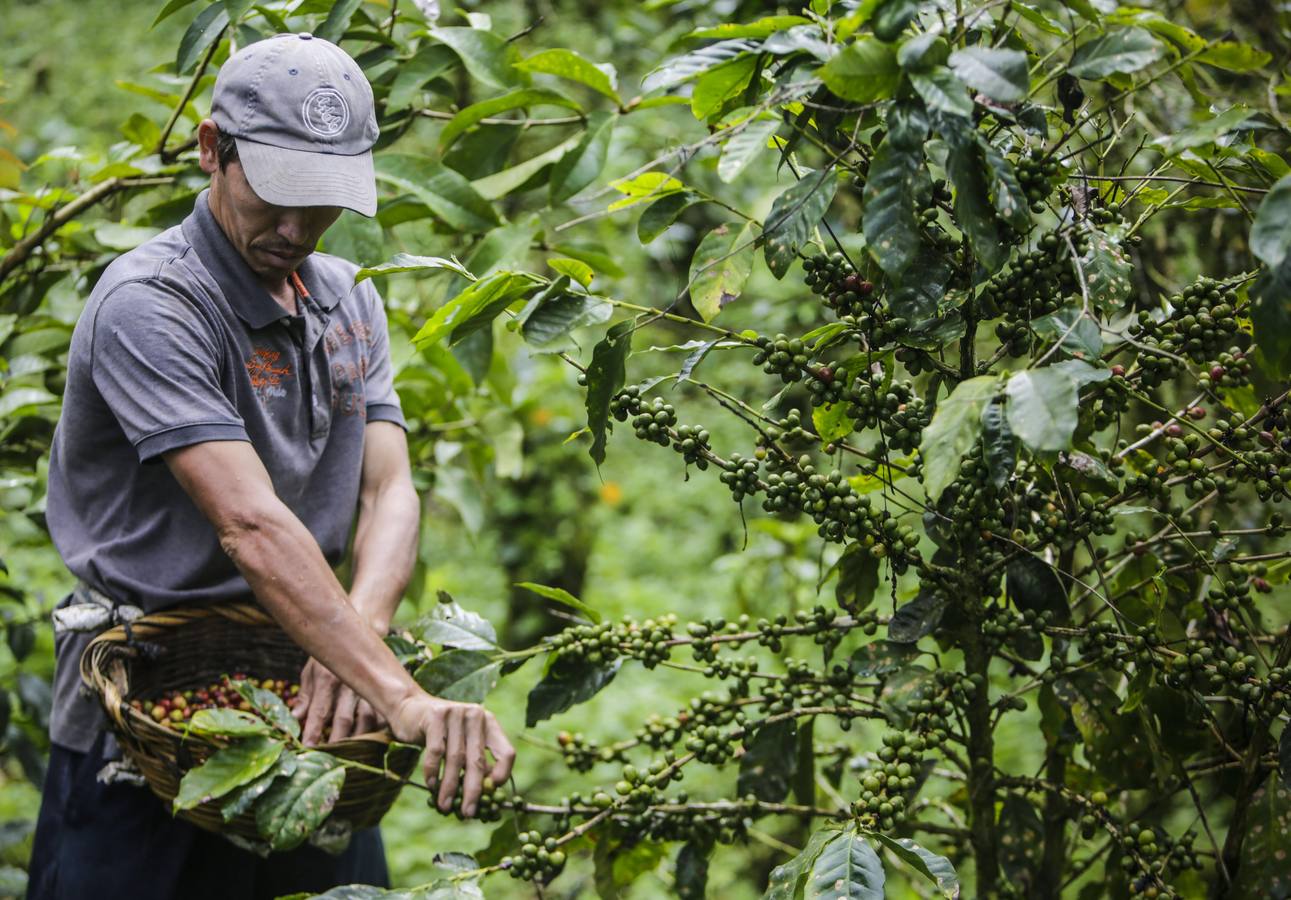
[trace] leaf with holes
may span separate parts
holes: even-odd
[[[911,644],[882,640],[878,640],[856,649],[849,658],[849,667],[854,675],[861,678],[880,677],[902,669],[918,657],[918,652]]]
[[[711,321],[728,304],[738,298],[751,272],[754,254],[751,223],[747,223],[737,230],[723,224],[707,234],[701,241],[691,262],[689,277],[691,302],[704,321]]]
[[[289,850],[301,845],[330,814],[338,798],[345,779],[345,770],[339,760],[326,753],[312,751],[299,754],[295,770],[290,777],[277,779],[255,806],[258,831],[275,851]]]
[[[867,841],[856,832],[847,831],[840,834],[822,848],[814,863],[804,886],[803,900],[883,900],[885,876],[881,860]]]
[[[823,848],[841,834],[837,829],[821,829],[811,834],[803,850],[796,856],[772,870],[763,900],[800,900],[808,877]]]
[[[960,883],[956,872],[949,860],[930,851],[911,840],[905,838],[897,839],[878,833],[866,833],[866,836],[880,843],[905,863],[925,878],[933,882],[946,900],[956,900],[960,895]]]
[[[436,603],[429,616],[420,623],[421,638],[428,643],[471,650],[498,650],[497,636],[494,627],[487,619],[462,607],[445,593],[441,593],[440,602]]]
[[[629,354],[634,325],[630,319],[611,327],[602,341],[594,348],[592,361],[587,370],[587,390],[585,407],[588,419],[588,428],[594,437],[589,453],[598,466],[604,462],[606,438],[609,422],[609,409],[611,400],[623,386],[626,376],[626,361]]]
[[[752,794],[764,802],[780,802],[786,797],[797,767],[797,726],[791,718],[760,726],[745,744],[745,751],[740,758],[739,773],[736,790],[740,797]]]

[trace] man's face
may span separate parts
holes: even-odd
[[[322,235],[336,220],[342,211],[340,207],[284,207],[265,202],[256,194],[247,180],[240,162],[231,162],[222,171],[214,154],[214,140],[212,136],[208,155],[207,140],[201,139],[202,168],[212,175],[209,207],[230,241],[260,280],[271,286],[279,285],[315,248]]]

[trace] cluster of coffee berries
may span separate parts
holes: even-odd
[[[565,865],[566,857],[555,837],[545,837],[537,830],[519,833],[518,839],[521,845],[519,854],[505,857],[501,860],[501,865],[514,878],[526,880],[549,881],[558,875]]]
[[[1179,356],[1186,356],[1198,365],[1214,359],[1219,353],[1229,348],[1241,331],[1236,312],[1239,297],[1235,291],[1210,278],[1201,277],[1169,299],[1169,316],[1158,322],[1146,311],[1139,314],[1138,322],[1130,328],[1131,334],[1141,334],[1153,340],[1161,349]]]
[[[678,619],[674,614],[668,614],[657,619],[648,619],[638,624],[631,616],[619,622],[609,622],[596,625],[581,625],[570,628],[550,638],[549,644],[559,659],[581,660],[594,664],[600,664],[622,656],[628,656],[640,660],[646,668],[653,668],[669,657],[673,638],[672,627]]]
[[[1060,164],[1054,159],[1038,149],[1033,149],[1026,154],[1019,157],[1015,164],[1018,181],[1031,205],[1032,212],[1039,213],[1044,211],[1044,202],[1053,191],[1060,176]]]
[[[638,415],[641,410],[640,385],[631,385],[624,388],[611,398],[609,410],[616,420],[622,422],[626,421],[629,417]]]
[[[801,412],[797,409],[790,409],[784,417],[765,427],[765,441],[783,445],[807,445],[816,443],[816,436],[803,427]],[[759,450],[763,456],[766,452],[765,443],[760,434],[759,439]]]
[[[589,771],[596,763],[604,759],[601,753],[601,749],[595,741],[588,738],[582,732],[572,733],[562,730],[557,737],[557,742],[561,750],[565,764],[574,771],[583,772]]]
[[[767,374],[778,375],[785,384],[797,382],[802,379],[804,370],[810,359],[805,343],[801,339],[788,337],[781,333],[772,338],[760,336],[755,340],[758,348],[753,357],[753,364],[762,367]]]
[[[655,443],[667,447],[673,442],[670,431],[677,423],[676,409],[661,398],[655,397],[648,403],[641,402],[639,411],[633,418],[631,423],[637,438]]]
[[[244,682],[252,688],[259,688],[275,694],[291,707],[299,692],[299,684],[284,680],[249,678],[244,672],[226,674],[218,681],[203,687],[192,689],[172,689],[153,699],[137,698],[128,701],[132,709],[167,727],[174,727],[189,720],[197,710],[225,708],[251,712],[254,706],[237,690],[236,682]]]
[[[805,259],[803,265],[806,274],[803,282],[816,294],[823,297],[826,305],[840,316],[861,314],[873,310],[875,288],[874,284],[852,271],[841,253],[832,256],[818,255]]]
[[[822,365],[808,368],[808,377],[806,383],[812,405],[819,406],[838,403],[843,400],[846,390],[845,378],[846,372],[827,365]]]
[[[927,743],[922,736],[909,736],[901,731],[883,735],[882,741],[884,745],[877,753],[878,762],[859,773],[861,791],[850,810],[864,828],[889,831],[897,825],[906,809],[906,795],[914,789],[917,783],[916,772]]]
[[[674,450],[681,454],[687,464],[694,464],[700,471],[707,469],[709,462],[706,454],[711,452],[709,431],[701,427],[688,425],[679,425],[676,430],[676,438],[672,444]]]
[[[1121,852],[1121,866],[1130,879],[1130,888],[1133,896],[1152,898],[1178,898],[1179,894],[1165,880],[1190,869],[1201,870],[1204,864],[1192,847],[1196,836],[1191,830],[1176,840],[1161,830],[1132,823],[1114,837]]]
[[[1035,249],[1021,253],[1013,259],[1008,269],[991,277],[983,286],[979,301],[983,315],[989,317],[1003,316],[1016,321],[1028,321],[1059,309],[1065,302],[1064,298],[1078,290],[1075,273],[1064,238],[1056,232],[1047,232],[1038,239]],[[1074,233],[1071,238],[1079,254],[1088,250],[1088,236]]]
[[[721,482],[727,485],[731,492],[734,500],[738,503],[742,501],[745,496],[756,494],[760,489],[759,473],[759,465],[756,459],[745,460],[739,453],[732,453],[729,460],[720,477]]]

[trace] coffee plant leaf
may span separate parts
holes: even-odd
[[[550,75],[582,84],[620,104],[617,90],[617,74],[613,65],[609,63],[593,63],[574,51],[566,48],[553,48],[541,51],[516,63],[515,68],[525,71]]]
[[[642,244],[648,244],[664,233],[686,209],[697,203],[702,202],[702,198],[688,191],[669,194],[651,203],[642,213],[637,226],[637,235]]]
[[[300,724],[284,701],[275,692],[252,686],[247,681],[233,681],[233,687],[251,706],[254,712],[266,721],[271,727],[294,738],[300,738]]]
[[[629,354],[634,325],[630,319],[610,327],[604,339],[594,347],[592,362],[587,369],[587,383],[586,406],[588,426],[594,440],[588,452],[598,466],[604,462],[607,432],[609,427],[610,402],[623,386],[626,378],[626,361]]]
[[[666,855],[667,847],[663,842],[642,839],[624,829],[616,827],[601,835],[593,851],[594,882],[599,900],[620,900],[627,897],[627,889],[642,875],[655,869]]]
[[[175,63],[175,71],[179,74],[187,74],[195,68],[199,59],[221,36],[229,23],[229,17],[223,2],[216,1],[202,10],[190,25],[180,42]]]
[[[517,318],[523,338],[533,351],[541,353],[561,352],[573,345],[571,334],[576,329],[605,323],[613,316],[613,305],[603,298],[593,295],[568,292],[569,279],[563,276],[533,298]]]
[[[999,217],[1017,231],[1023,232],[1029,227],[1031,220],[1026,195],[1019,181],[1013,164],[991,143],[980,135],[978,141],[985,162],[988,185],[988,193]]]
[[[271,769],[256,779],[238,788],[226,795],[220,806],[222,821],[229,822],[251,809],[256,801],[267,791],[275,779],[281,776],[289,776],[295,772],[297,755],[285,750]]]
[[[269,737],[257,736],[242,739],[216,751],[203,763],[185,773],[172,804],[175,811],[191,809],[213,799],[220,798],[234,789],[250,782],[262,775],[272,767],[284,750],[281,742]]]
[[[1278,180],[1264,197],[1257,209],[1249,234],[1250,251],[1270,269],[1278,269],[1291,255],[1291,174]]]
[[[1115,692],[1094,672],[1077,672],[1060,677],[1054,681],[1054,694],[1067,708],[1084,744],[1086,757],[1100,775],[1117,783],[1137,788],[1145,788],[1151,783],[1152,769],[1157,760],[1142,738],[1139,716],[1135,715],[1121,715],[1117,711],[1121,703]]]
[[[498,649],[497,635],[492,623],[478,614],[464,608],[445,593],[441,593],[440,602],[436,604],[428,616],[419,623],[420,637],[425,642],[466,650],[490,651]]]
[[[1029,800],[1017,794],[1009,794],[1004,800],[999,815],[1000,837],[1000,865],[1006,877],[1026,893],[1036,890],[1035,880],[1039,870],[1044,842],[1043,824],[1039,814]]]
[[[1006,484],[1016,468],[1017,458],[1017,441],[1008,422],[1005,404],[996,396],[986,404],[982,411],[982,439],[984,456],[993,485],[997,488],[1001,488]]]
[[[1257,115],[1245,105],[1239,104],[1223,112],[1158,139],[1156,143],[1166,157],[1172,157],[1186,150],[1203,147],[1213,143],[1229,133],[1240,130]]]
[[[1051,365],[1045,368],[1018,372],[1010,377],[1005,388],[1008,398],[1006,409],[1009,424],[1022,443],[1032,450],[1040,452],[1061,450],[1069,448],[1079,415],[1077,383],[1064,372]]]
[[[787,796],[797,769],[797,726],[793,719],[762,724],[746,743],[740,761],[736,792],[741,796],[752,794],[762,801],[780,802]]]
[[[922,242],[916,215],[916,184],[920,177],[927,178],[921,150],[897,150],[889,135],[878,147],[872,160],[863,192],[863,230],[869,252],[887,275],[896,277],[903,273],[915,258]]]
[[[920,446],[920,455],[923,461],[924,486],[930,500],[936,502],[959,473],[963,457],[972,447],[982,433],[984,410],[999,390],[998,378],[985,375],[965,380],[956,386],[949,396],[939,402],[930,423],[924,430]]]
[[[817,434],[823,443],[827,443],[844,438],[854,430],[855,422],[847,414],[848,403],[834,403],[816,407],[812,413],[812,418]]]
[[[413,55],[399,65],[386,102],[386,112],[396,112],[412,107],[426,84],[460,64],[459,57],[451,48],[443,44],[429,44],[422,47]]]
[[[918,650],[910,643],[904,643],[885,640],[878,640],[862,646],[854,650],[849,660],[849,667],[853,674],[860,678],[881,677],[897,671],[910,664],[918,655]]]
[[[513,65],[513,48],[503,39],[488,31],[470,27],[456,26],[432,28],[428,33],[433,39],[449,47],[456,53],[471,76],[489,86],[498,89],[505,89],[515,86],[520,82],[519,73]]]
[[[960,882],[953,865],[946,858],[931,852],[914,841],[907,838],[894,838],[877,832],[864,832],[865,836],[881,844],[903,862],[922,876],[935,884],[942,896],[948,900],[956,900],[960,895]]]
[[[269,724],[262,719],[248,712],[229,708],[213,708],[197,710],[186,724],[186,730],[197,735],[235,737],[260,736],[270,735],[271,731]]]
[[[725,183],[732,183],[741,175],[753,160],[768,148],[768,143],[780,128],[782,124],[779,119],[765,115],[759,115],[751,120],[745,120],[732,127],[735,131],[726,141],[719,159],[717,169],[718,177]]]
[[[506,309],[539,287],[540,283],[531,274],[500,271],[470,284],[459,294],[437,309],[413,338],[415,344],[421,346],[436,343],[447,335],[449,346],[457,345],[478,332],[487,330],[492,321]]]
[[[541,680],[529,693],[526,712],[526,727],[530,727],[591,698],[613,680],[620,666],[620,658],[606,664],[593,664],[584,661],[558,658]]]
[[[702,27],[693,30],[682,36],[685,40],[714,39],[720,40],[740,38],[763,39],[774,33],[799,25],[810,24],[810,20],[801,16],[793,15],[774,15],[760,18],[748,23],[723,23],[719,25]]]
[[[383,153],[375,156],[375,172],[377,180],[390,185],[411,195],[427,207],[437,217],[453,228],[464,232],[483,233],[502,223],[492,204],[478,193],[464,176],[430,158],[405,154]]]
[[[455,650],[439,654],[419,667],[413,676],[419,685],[432,695],[447,700],[470,703],[481,703],[497,683],[500,673],[501,664],[495,661],[487,654],[473,650]]]
[[[938,130],[946,141],[947,149],[946,171],[950,182],[954,187],[954,210],[956,223],[964,232],[980,264],[990,273],[1000,270],[1008,256],[995,208],[990,196],[982,148],[984,141],[972,126],[958,116],[939,116]]]
[[[826,828],[816,831],[811,834],[806,845],[798,855],[772,870],[763,900],[798,900],[802,898],[806,881],[823,848],[841,834],[839,830]]]
[[[1164,54],[1164,46],[1146,30],[1136,27],[1111,29],[1099,36],[1077,47],[1066,71],[1079,78],[1097,80],[1118,73],[1134,73],[1150,65]]]
[[[1025,99],[1029,90],[1029,74],[1026,54],[1018,50],[977,46],[971,46],[953,52],[949,58],[949,66],[958,78],[965,84],[992,99],[1004,104],[1015,103]]]
[[[446,123],[439,136],[439,146],[441,154],[449,148],[455,140],[483,119],[516,109],[524,109],[541,105],[558,106],[582,113],[582,107],[575,101],[553,90],[537,88],[525,88],[472,104],[459,111]]]
[[[1251,316],[1255,335],[1259,344],[1258,357],[1264,370],[1270,377],[1281,378],[1291,369],[1291,262],[1286,262],[1274,269],[1261,271],[1250,291],[1255,301]]]
[[[332,5],[326,18],[313,32],[320,38],[335,43],[340,41],[344,33],[348,30],[352,17],[361,4],[363,0],[339,0]]]
[[[1241,862],[1229,896],[1243,900],[1291,896],[1291,869],[1287,865],[1287,859],[1291,857],[1291,787],[1270,776],[1253,795],[1246,816],[1245,835],[1241,845]]]
[[[834,595],[840,607],[854,614],[863,611],[872,603],[879,583],[879,560],[868,548],[859,543],[853,543],[846,549],[837,562],[839,576]]]
[[[875,10],[871,22],[871,27],[876,37],[885,42],[891,42],[897,39],[918,13],[920,4],[918,0],[882,0]]]
[[[1063,351],[1074,357],[1082,359],[1096,359],[1101,356],[1103,345],[1100,326],[1078,307],[1067,307],[1052,313],[1038,318],[1032,321],[1032,327],[1039,335],[1058,340]]]
[[[884,900],[885,873],[881,861],[873,848],[859,833],[850,830],[841,833],[823,847],[813,863],[803,891],[803,900]]]
[[[1018,609],[1052,613],[1058,622],[1069,623],[1071,614],[1067,598],[1067,590],[1052,565],[1032,554],[1024,552],[1006,566],[1006,587],[1008,596]]]
[[[783,278],[800,250],[811,238],[817,226],[832,202],[837,186],[837,179],[832,171],[825,169],[818,172],[805,172],[801,179],[781,193],[773,203],[763,228],[762,237],[765,257],[768,267],[776,278]]]
[[[838,98],[857,104],[872,103],[892,96],[899,85],[902,73],[897,61],[895,52],[891,46],[875,38],[865,37],[847,46],[816,73]]]
[[[1097,309],[1110,310],[1116,308],[1129,297],[1132,289],[1131,275],[1132,267],[1127,255],[1111,237],[1102,231],[1092,229],[1087,232],[1090,249],[1080,257],[1080,268],[1091,304]]]
[[[693,116],[700,121],[706,121],[722,112],[731,100],[744,93],[759,69],[759,57],[747,54],[725,62],[708,70],[699,76],[695,83],[691,96],[691,108]]]
[[[34,626],[29,622],[14,622],[6,625],[6,642],[15,660],[20,662],[28,656],[35,645],[36,637]]]
[[[908,75],[911,84],[930,110],[955,116],[971,117],[974,107],[973,101],[967,87],[950,69],[943,66],[937,66],[926,72],[912,72]]]
[[[196,1],[194,0],[169,0],[158,13],[152,24],[154,28],[163,21],[175,13]]]
[[[290,776],[275,780],[263,797],[255,805],[258,832],[275,851],[289,850],[301,845],[330,814],[338,798],[345,779],[345,770],[336,758],[324,752],[308,751],[298,755],[296,769]]]
[[[520,582],[513,586],[523,588],[578,612],[592,622],[598,624],[602,621],[602,616],[593,608],[564,589],[530,582]]]
[[[718,65],[749,53],[755,52],[761,47],[757,41],[745,39],[733,39],[720,41],[679,57],[673,58],[648,73],[642,81],[642,92],[647,93],[679,85]]]
[[[686,842],[678,853],[674,869],[674,881],[678,897],[703,898],[706,894],[709,859],[713,849],[713,842],[693,839]]]
[[[754,258],[754,246],[752,226],[747,223],[738,228],[723,224],[706,234],[699,244],[691,261],[688,281],[692,305],[706,323],[714,319],[724,307],[739,297],[751,272]]]
[[[926,699],[929,694],[938,690],[934,684],[932,671],[920,665],[910,665],[895,672],[885,679],[877,698],[890,722],[898,728],[908,728],[913,717],[910,704]]]

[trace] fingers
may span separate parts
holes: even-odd
[[[357,702],[356,715],[355,734],[366,734],[379,730],[384,723],[381,718],[367,701],[361,699]]]
[[[339,683],[329,672],[327,677],[316,677],[312,694],[309,699],[309,706],[302,730],[302,741],[307,745],[314,745],[318,743],[324,729],[332,715],[337,697]]]
[[[501,785],[509,778],[514,764],[516,753],[495,717],[490,713],[486,718],[485,739],[486,745],[494,757],[495,763],[489,775],[495,785]]]
[[[444,766],[438,793],[438,809],[445,814],[451,810],[454,797],[461,779],[461,773],[465,760],[466,746],[464,724],[464,706],[455,703],[445,712],[446,726]]]
[[[465,774],[463,785],[461,810],[464,816],[471,817],[475,815],[485,773],[486,713],[482,707],[470,706],[464,714],[465,748]]]
[[[438,785],[440,768],[445,752],[445,726],[443,712],[435,711],[425,726],[425,735],[426,751],[424,765],[425,779],[428,790],[433,793]]]
[[[358,698],[348,686],[342,686],[337,693],[334,714],[332,720],[329,740],[333,742],[345,739],[358,732],[355,728],[357,713]]]
[[[303,722],[308,712],[316,668],[315,661],[311,658],[303,668],[299,680],[299,690],[292,708],[292,714],[298,721]]]

